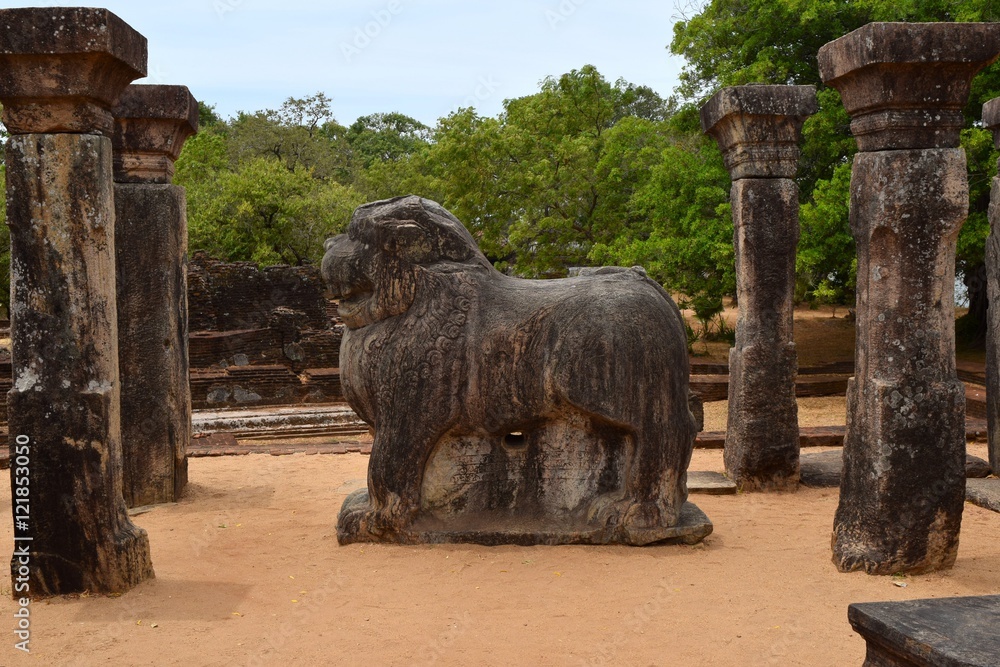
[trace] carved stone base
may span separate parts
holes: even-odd
[[[383,536],[370,529],[366,521],[357,519],[370,507],[368,489],[360,489],[349,495],[345,500],[338,518],[337,533],[339,544],[344,545],[359,542],[391,542],[404,544],[451,543],[471,543],[489,546],[503,545],[624,544],[639,546],[657,544],[697,544],[712,533],[713,525],[703,511],[691,502],[684,503],[677,524],[646,530],[642,541],[631,541],[623,537],[615,527],[597,527],[582,519],[569,517],[565,520],[512,518],[484,512],[479,515],[464,515],[458,520],[445,522],[432,516],[422,515],[415,520],[409,530]]]

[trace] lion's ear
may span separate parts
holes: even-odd
[[[413,221],[390,221],[382,224],[379,229],[379,243],[382,250],[387,253],[405,258],[414,263],[421,263],[435,260],[434,253],[434,246],[428,234],[423,228]]]

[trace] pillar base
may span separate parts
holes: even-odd
[[[730,353],[729,409],[724,458],[727,473],[741,491],[796,491],[799,484],[799,460],[800,448],[795,394],[796,354],[794,342],[777,349],[756,345],[740,349],[733,348]]]

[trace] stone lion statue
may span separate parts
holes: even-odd
[[[462,223],[437,203],[413,195],[360,206],[353,215],[347,234],[327,240],[322,272],[346,327],[341,350],[342,385],[348,402],[375,431],[366,488],[347,497],[338,520],[339,541],[524,543],[610,543],[645,544],[667,540],[699,541],[712,526],[687,499],[686,474],[697,429],[688,404],[688,364],[684,329],[679,311],[667,293],[640,269],[604,268],[576,278],[525,281],[495,271]]]

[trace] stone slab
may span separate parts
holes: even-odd
[[[813,488],[834,488],[840,486],[843,464],[843,454],[841,449],[824,452],[802,454],[800,458],[800,481],[805,486]]]
[[[86,53],[98,53],[111,55],[144,76],[146,72],[147,40],[119,17],[107,9],[76,7],[26,7],[0,10],[0,55],[34,55],[49,54],[76,55]]]
[[[1000,39],[1000,25],[988,23],[931,23],[875,22],[861,27],[822,47],[817,55],[822,79],[827,82],[864,68],[886,63],[901,64],[952,63],[969,65],[992,62],[996,57]]]
[[[866,667],[996,667],[1000,653],[1000,635],[996,632],[1000,624],[1000,595],[986,596],[853,604],[848,608],[848,618],[852,626],[867,642]]]
[[[977,506],[997,512],[1000,512],[1000,479],[994,478],[980,478],[978,479],[968,479],[966,483],[966,500]]]
[[[688,470],[687,477],[688,493],[693,494],[716,495],[730,495],[738,493],[736,484],[722,473],[711,471],[692,471]]]
[[[843,451],[838,449],[825,452],[803,454],[800,458],[800,480],[804,486],[816,488],[839,488],[843,466]],[[985,477],[990,474],[989,464],[985,460],[971,455],[966,455],[966,477],[971,480]]]

